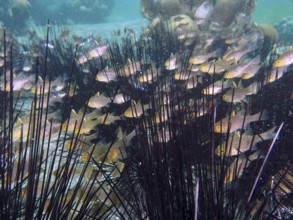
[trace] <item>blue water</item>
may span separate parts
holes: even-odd
[[[257,7],[253,15],[253,19],[258,22],[261,23],[267,23],[274,24],[279,21],[288,16],[293,16],[293,1],[291,0],[257,0]]]
[[[140,14],[140,1],[136,0],[116,0],[113,10],[111,14],[107,20],[109,21],[107,22],[115,22],[129,20],[137,20],[142,18],[142,16]]]
[[[135,29],[139,29],[138,26],[145,25],[147,24],[147,20],[143,18],[140,12],[140,0],[93,0],[88,5],[85,1],[67,0],[22,0],[25,1],[29,1],[32,7],[25,18],[19,16],[22,14],[18,12],[11,13],[8,9],[1,5],[0,4],[0,25],[2,21],[3,24],[11,28],[12,31],[20,29],[24,27],[26,22],[28,27],[32,27],[36,24],[38,26],[46,24],[48,19],[50,19],[52,24],[65,25],[73,26],[78,25],[77,31],[81,31],[79,27],[83,27],[88,30],[90,25],[94,30],[97,26],[101,27],[103,34],[105,30],[115,29],[119,28],[125,24],[128,25],[134,23]],[[263,23],[274,24],[280,21],[285,17],[292,16],[293,6],[293,0],[257,0],[257,6],[255,11],[252,16],[253,20],[259,23]],[[82,14],[82,16],[74,12],[73,7],[67,6],[76,2],[80,2],[80,6],[75,8],[77,11],[82,7],[88,7],[95,2],[108,2],[113,1],[113,8],[106,13],[106,15],[98,11],[97,11],[95,17],[86,17],[89,13]],[[1,19],[4,13],[7,13],[6,18],[6,22]],[[68,3],[66,7],[64,3]],[[96,12],[93,9],[92,12]]]

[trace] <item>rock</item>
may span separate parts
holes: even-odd
[[[274,25],[275,28],[278,33],[279,37],[279,41],[280,41],[287,44],[292,44],[293,42],[293,17],[287,17],[282,20]]]

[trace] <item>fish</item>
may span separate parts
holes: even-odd
[[[202,84],[203,82],[203,78],[201,77],[195,76],[193,76],[189,78],[185,84],[187,86],[184,88],[188,89],[192,89],[197,87],[199,85],[197,84]]]
[[[176,71],[174,75],[174,79],[177,80],[187,80],[191,78],[192,77],[196,76],[198,74],[197,72],[189,71]]]
[[[224,94],[222,98],[223,100],[224,101],[230,103],[233,101],[233,103],[237,103],[242,101],[247,102],[246,96],[254,94],[257,94],[260,88],[259,84],[256,82],[254,82],[248,86],[244,88],[235,88],[231,89]]]
[[[63,98],[66,97],[66,93],[63,93],[60,92],[56,93],[51,93],[47,95],[45,95],[42,97],[38,97],[37,99],[37,103],[42,102],[43,99],[43,108],[47,108],[49,106],[51,107],[57,103],[61,103],[63,102]]]
[[[122,67],[120,71],[121,71],[122,75],[123,76],[128,77],[135,74],[140,71],[141,71],[141,62],[137,61],[139,62],[132,62],[129,58],[127,61],[127,64]]]
[[[224,78],[227,79],[235,78],[236,77],[241,77],[245,72],[246,74],[247,69],[254,65],[258,65],[260,61],[260,56],[257,56],[248,62],[244,64],[240,64],[230,67],[228,71],[224,74]]]
[[[73,133],[78,134],[88,134],[92,131],[94,130],[97,131],[97,125],[100,124],[100,121],[96,120],[87,120],[85,117],[82,122],[77,124]]]
[[[240,154],[247,151],[251,149],[254,149],[256,144],[263,141],[272,139],[275,137],[276,131],[275,133],[276,126],[274,126],[274,127],[265,132],[261,133],[262,134],[250,135],[246,133],[245,133],[241,135],[237,132],[234,133],[233,136],[228,139],[228,143],[227,141],[225,141],[216,147],[215,154],[218,156],[232,156]]]
[[[100,162],[103,161],[106,163],[111,163],[119,161],[123,156],[125,157],[126,156],[125,147],[127,147],[132,139],[136,136],[136,131],[135,129],[131,132],[129,134],[123,133],[121,127],[118,128],[117,136],[114,142],[112,144],[112,140],[110,143],[105,143],[102,141],[99,142],[95,145],[97,146],[93,145],[92,146],[89,150],[85,152],[80,156],[80,160],[84,162],[88,161],[90,158],[90,154],[93,149],[92,157],[98,161]]]
[[[178,68],[179,66],[176,55],[174,55],[173,52],[170,56],[170,58],[165,61],[164,65],[167,70],[174,70]]]
[[[243,173],[253,160],[264,158],[264,157],[265,156],[260,154],[261,151],[260,150],[253,153],[247,157],[245,154],[242,154],[236,157],[227,169],[225,173],[224,179],[224,183],[229,183],[235,180],[243,175]]]
[[[142,74],[138,76],[137,80],[142,83],[152,83],[153,81],[157,81],[160,70],[161,71],[160,69],[152,68],[152,70],[148,70],[143,72]]]
[[[283,66],[285,67],[272,67],[272,68],[268,76],[267,82],[266,82],[263,84],[270,83],[271,83],[279,79],[283,76],[284,72],[286,72],[288,68],[288,66]]]
[[[240,40],[241,42],[241,39],[246,35],[242,36],[244,35],[237,36],[239,35],[235,36],[231,36],[225,39],[224,42],[224,43],[228,45],[237,44]]]
[[[100,116],[98,116],[96,120],[98,123],[99,124],[103,124],[108,125],[113,123],[118,120],[121,120],[121,117],[119,116],[115,116],[114,113],[107,113],[109,114],[104,114]]]
[[[251,78],[255,76],[258,72],[260,69],[260,65],[253,65],[251,66],[246,69],[245,68],[245,72],[241,77],[241,78],[246,80]]]
[[[109,69],[107,66],[106,69],[101,71],[96,74],[96,76],[95,80],[99,81],[100,82],[104,82],[109,83],[111,81],[116,81],[117,79],[117,74],[113,68]]]
[[[237,130],[242,128],[242,125],[244,125],[244,129],[249,123],[261,120],[266,120],[269,118],[267,109],[263,111],[253,115],[248,115],[244,116],[242,111],[237,114],[234,116],[228,116],[225,118],[219,121],[214,124],[214,132],[219,133],[227,133],[230,127],[229,132],[232,133]],[[245,118],[245,122],[244,120]]]
[[[291,65],[293,62],[293,51],[292,49],[287,51],[278,58],[273,62],[273,67],[283,67]]]
[[[111,148],[112,149],[120,149],[124,148],[129,145],[131,140],[137,135],[137,133],[136,129],[134,129],[129,133],[123,132],[121,127],[118,128],[118,129],[116,141],[113,144]]]
[[[113,103],[118,104],[122,104],[126,102],[126,100],[123,94],[116,94],[113,100]]]
[[[102,140],[97,143],[98,144],[93,144],[89,149],[81,154],[79,158],[81,162],[86,162],[90,160],[91,159],[90,154],[91,156],[91,152],[93,152],[91,157],[98,161],[103,161],[105,157],[105,155],[111,145],[111,143],[106,143]]]
[[[78,62],[79,64],[83,64],[89,61],[94,58],[102,57],[107,51],[109,47],[109,44],[106,44],[102,45],[98,45],[94,47],[86,53],[83,54],[83,55],[79,57]]]
[[[190,64],[195,65],[201,64],[206,62],[207,61],[212,58],[216,58],[220,56],[221,50],[222,49],[217,49],[217,50],[207,53],[202,53],[196,54],[190,57],[189,62]]]
[[[246,48],[234,49],[228,49],[228,52],[227,50],[225,54],[224,54],[222,58],[224,59],[222,60],[229,61],[238,62],[240,59],[249,53],[257,49],[257,47],[252,45],[250,46]]]
[[[88,104],[88,106],[92,108],[99,109],[108,105],[111,103],[111,99],[110,98],[103,95],[98,92],[99,93],[97,93],[89,99]]]
[[[86,126],[84,127],[91,127],[92,124],[93,127],[96,122],[91,122],[98,118],[98,117],[100,114],[101,113],[97,110],[87,114],[84,114],[83,110],[81,110],[77,113],[72,109],[70,116],[70,118],[63,123],[62,126],[62,131],[65,132],[67,131],[69,133],[77,133],[83,119],[83,122],[91,124]],[[87,132],[83,132],[81,133],[85,133]]]
[[[146,111],[146,110],[151,108],[150,104],[148,104],[142,105],[141,101],[139,100],[136,104],[136,102],[132,100],[131,103],[131,104],[125,111],[123,115],[127,118],[138,118],[143,115],[144,111]]]
[[[210,84],[209,86],[205,87],[202,91],[203,94],[206,95],[215,95],[220,93],[225,89],[232,87],[233,83],[231,80],[225,80],[227,81],[219,80],[215,82]]]
[[[23,141],[27,140],[27,136],[31,138],[33,134],[31,133],[33,132],[31,128],[30,130],[30,123],[28,122],[23,122],[23,121],[19,119],[17,123],[14,125],[13,130],[13,141],[16,141],[22,138],[23,138]],[[38,134],[40,138],[42,138],[48,134],[50,130],[50,124],[47,120],[46,122],[43,122],[41,127],[40,130],[41,131],[40,134]]]
[[[17,75],[14,74],[13,76],[13,80],[12,89],[13,91],[28,90],[32,88],[34,84],[35,80],[35,76],[33,75],[27,75],[22,72]],[[1,89],[3,92],[5,88],[9,93],[10,89],[10,82],[9,80],[6,84],[6,89],[4,84],[1,85]]]
[[[50,89],[50,92],[59,92],[65,88],[65,80],[63,76],[59,76],[54,80],[50,82],[48,78],[45,82],[40,76],[39,78],[39,82],[38,80],[37,85],[30,89],[33,94],[36,94],[36,92],[39,96],[42,92],[42,94],[48,94]]]
[[[211,74],[211,75],[215,73],[217,74],[229,69],[230,68],[231,62],[229,61],[227,61],[219,59],[218,60],[214,60],[204,63],[199,66],[199,70],[202,72],[206,73]]]

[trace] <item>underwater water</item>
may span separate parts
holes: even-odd
[[[244,220],[293,219],[293,53],[291,48],[293,41],[293,18],[289,18],[292,7],[291,1],[255,0],[54,0],[0,0],[0,219],[91,219],[192,220],[229,219]]]
[[[253,19],[257,22],[262,23],[276,24],[275,23],[279,22],[286,17],[288,17],[292,16],[293,4],[293,2],[289,0],[281,0],[277,1],[271,0],[258,0],[256,10],[253,15]]]

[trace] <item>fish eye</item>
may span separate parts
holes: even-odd
[[[272,75],[270,75],[268,80],[269,82],[273,82],[274,80],[274,76]]]
[[[109,156],[110,160],[111,158],[112,160],[117,158],[118,156],[118,155],[117,151],[115,151],[111,152],[111,154]]]
[[[114,157],[118,157],[118,152],[115,151],[114,153]]]
[[[86,159],[86,155],[83,155],[80,157],[81,161],[86,161],[87,157]]]
[[[20,192],[20,197],[24,197],[25,196],[25,192],[23,191]]]
[[[221,128],[222,127],[218,125],[215,127],[217,131],[220,131]]]

